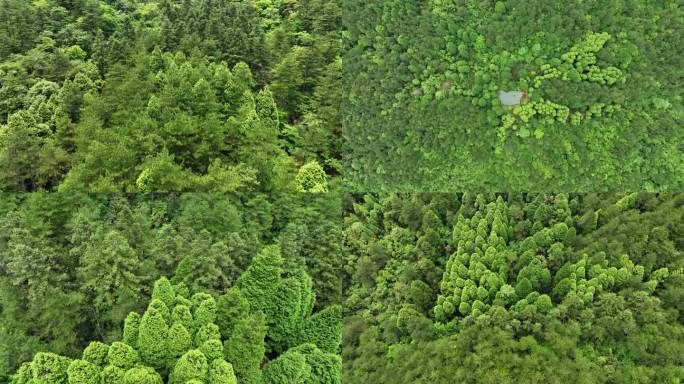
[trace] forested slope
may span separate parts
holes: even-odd
[[[344,99],[343,104],[347,178],[353,191],[434,191],[438,192],[478,190],[555,191],[589,191],[680,190],[684,184],[683,139],[684,107],[682,103],[683,63],[679,48],[684,40],[684,8],[679,1],[607,0],[548,1],[544,0],[428,0],[386,1],[372,2],[345,0],[344,5]],[[520,101],[505,106],[498,93],[517,91]]]
[[[13,191],[55,190],[101,192],[214,191],[218,192],[326,190],[329,178],[339,174],[341,121],[339,116],[341,65],[339,54],[340,9],[338,3],[322,0],[255,0],[233,1],[195,0],[42,0],[38,1],[0,0],[0,190]]]
[[[75,371],[124,373],[138,363],[154,369],[166,380],[180,357],[190,350],[200,349],[211,366],[214,362],[201,345],[219,330],[226,358],[240,380],[249,369],[252,375],[280,375],[278,364],[301,364],[291,374],[306,375],[310,365],[312,374],[328,378],[310,379],[310,383],[338,383],[337,348],[332,341],[319,342],[317,337],[333,339],[341,330],[327,321],[338,316],[342,292],[340,269],[343,261],[340,240],[340,199],[331,194],[291,194],[269,197],[261,194],[236,196],[212,194],[100,195],[37,193],[2,195],[0,202],[0,382],[6,382],[21,364],[33,360],[31,367],[20,370],[19,382],[36,372],[33,383],[62,384],[40,375],[51,365],[62,379],[71,359],[83,359],[100,367],[75,361]],[[149,340],[135,344],[125,325],[147,313],[157,322]],[[158,344],[163,332],[182,333],[168,315],[178,312],[194,325],[183,324],[193,343]],[[114,360],[94,362],[81,353],[93,341],[98,354],[106,354],[100,343],[110,344],[110,354],[126,353],[124,366]],[[206,299],[209,303],[212,315],[198,309]],[[313,343],[332,356],[322,355],[306,343]],[[216,324],[201,333],[199,322]],[[248,334],[234,334],[238,322]],[[236,338],[248,340],[242,350]],[[268,361],[281,361],[269,369]],[[147,369],[129,375],[146,375]],[[144,348],[157,348],[156,352],[145,352]],[[161,287],[152,288],[159,278]],[[169,300],[170,291],[178,298]],[[123,340],[129,347],[115,343]],[[163,322],[156,319],[161,311]]]
[[[563,194],[414,194],[349,196],[345,201],[344,243],[347,256],[346,264],[343,345],[344,383],[518,383],[680,383],[684,378],[684,195],[634,194],[625,195]]]

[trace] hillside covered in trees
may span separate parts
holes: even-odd
[[[622,195],[572,194],[433,194],[355,195],[345,198],[344,246],[346,255],[343,348],[343,383],[479,383],[681,383],[684,379],[684,195],[638,193]]]
[[[340,8],[337,2],[322,0],[252,0],[230,1],[202,0],[0,0],[0,190],[13,192],[34,191],[139,192],[183,191],[203,192],[327,190],[329,179],[341,173],[340,156]]]
[[[684,39],[684,6],[680,1],[608,0],[581,0],[559,1],[537,0],[416,0],[364,1],[344,0],[344,40],[343,112],[347,179],[353,190],[394,192],[490,190],[545,191],[679,191],[684,183],[684,107],[682,103],[683,59],[680,48]]]
[[[0,382],[35,384],[115,383],[120,384],[163,383],[252,384],[286,383],[339,384],[341,372],[340,347],[342,289],[340,271],[343,261],[341,246],[340,199],[328,194],[291,194],[269,197],[260,194],[235,196],[212,194],[87,195],[54,193],[6,194],[0,198]]]

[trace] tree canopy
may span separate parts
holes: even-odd
[[[1,0],[0,9],[0,67],[0,190],[11,192],[39,191],[132,192],[266,192],[325,191],[340,172],[341,100],[340,9],[336,2],[321,0],[292,1],[274,0],[222,1],[206,0],[117,0],[41,1]]]
[[[681,75],[682,59],[678,47],[684,39],[684,7],[671,1],[615,0],[576,0],[559,2],[543,0],[429,0],[398,0],[375,2],[348,0],[344,2],[344,122],[346,183],[355,191],[417,192],[504,191],[680,191],[684,180]],[[499,94],[508,91],[521,92],[521,105],[503,106]]]
[[[684,318],[683,195],[642,193],[624,194],[435,194],[349,195],[345,200],[344,232],[346,259],[343,346],[344,382],[483,383],[519,382],[540,383],[624,383],[679,382],[684,376]]]
[[[228,359],[237,378],[261,375],[262,363],[295,354],[294,348],[313,343],[317,347],[297,352],[313,366],[336,367],[341,333],[339,305],[342,293],[340,270],[343,261],[340,240],[340,199],[333,194],[235,195],[209,194],[90,195],[54,193],[0,194],[0,382],[7,382],[23,363],[33,360],[42,368],[40,351],[68,358],[67,367],[79,358],[96,365],[103,379],[109,375],[149,376],[139,365],[153,369],[166,381],[175,366],[175,361],[192,350],[199,350],[206,359],[209,378],[213,368],[219,372],[230,370],[223,362],[213,363],[216,350],[232,353]],[[75,377],[90,377],[94,367],[78,361],[73,368]],[[102,344],[117,352],[107,360]],[[195,351],[187,357],[188,364],[201,359]],[[326,370],[322,375],[333,379],[339,376]],[[242,346],[242,339],[251,340],[253,347]],[[63,358],[49,357],[50,364]]]

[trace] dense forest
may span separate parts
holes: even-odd
[[[339,384],[341,372],[340,347],[341,338],[342,264],[340,198],[329,194],[242,195],[196,194],[97,194],[36,193],[3,195],[0,199],[0,381],[17,384],[146,383],[205,383],[276,384],[286,383]]]
[[[347,182],[354,191],[456,192],[472,190],[559,191],[678,191],[684,183],[684,106],[682,100],[684,58],[680,53],[684,35],[684,4],[675,0],[582,0],[560,1],[536,0],[397,0],[368,2],[345,0],[343,8],[343,112]],[[509,103],[501,93],[516,92],[518,100]]]
[[[351,195],[344,199],[344,250],[346,254],[344,286],[343,379],[345,383],[636,383],[684,383],[684,195],[652,194],[465,194],[433,194]]]
[[[684,384],[684,55],[684,2],[675,0],[0,0],[0,384],[567,384]]]
[[[338,2],[322,0],[249,0],[233,1],[199,0],[0,0],[0,190],[11,192],[35,191],[144,192],[326,191],[330,180],[341,172],[341,115],[340,7]]]

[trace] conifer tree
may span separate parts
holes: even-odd
[[[153,307],[149,307],[141,319],[137,341],[137,347],[143,361],[153,367],[157,368],[163,366],[167,357],[168,339],[169,329],[160,311]]]
[[[258,312],[244,319],[242,319],[235,324],[231,337],[225,342],[224,347],[225,360],[232,364],[239,383],[252,384],[258,384],[262,381],[260,366],[265,350],[264,339],[266,335],[266,328],[264,315]]]
[[[250,304],[250,308],[253,313],[260,311],[264,313],[267,319],[273,318],[273,315],[276,305],[273,301],[279,287],[281,277],[283,260],[280,254],[280,250],[275,246],[267,246],[260,251],[254,258],[252,263],[236,282],[236,285]]]

